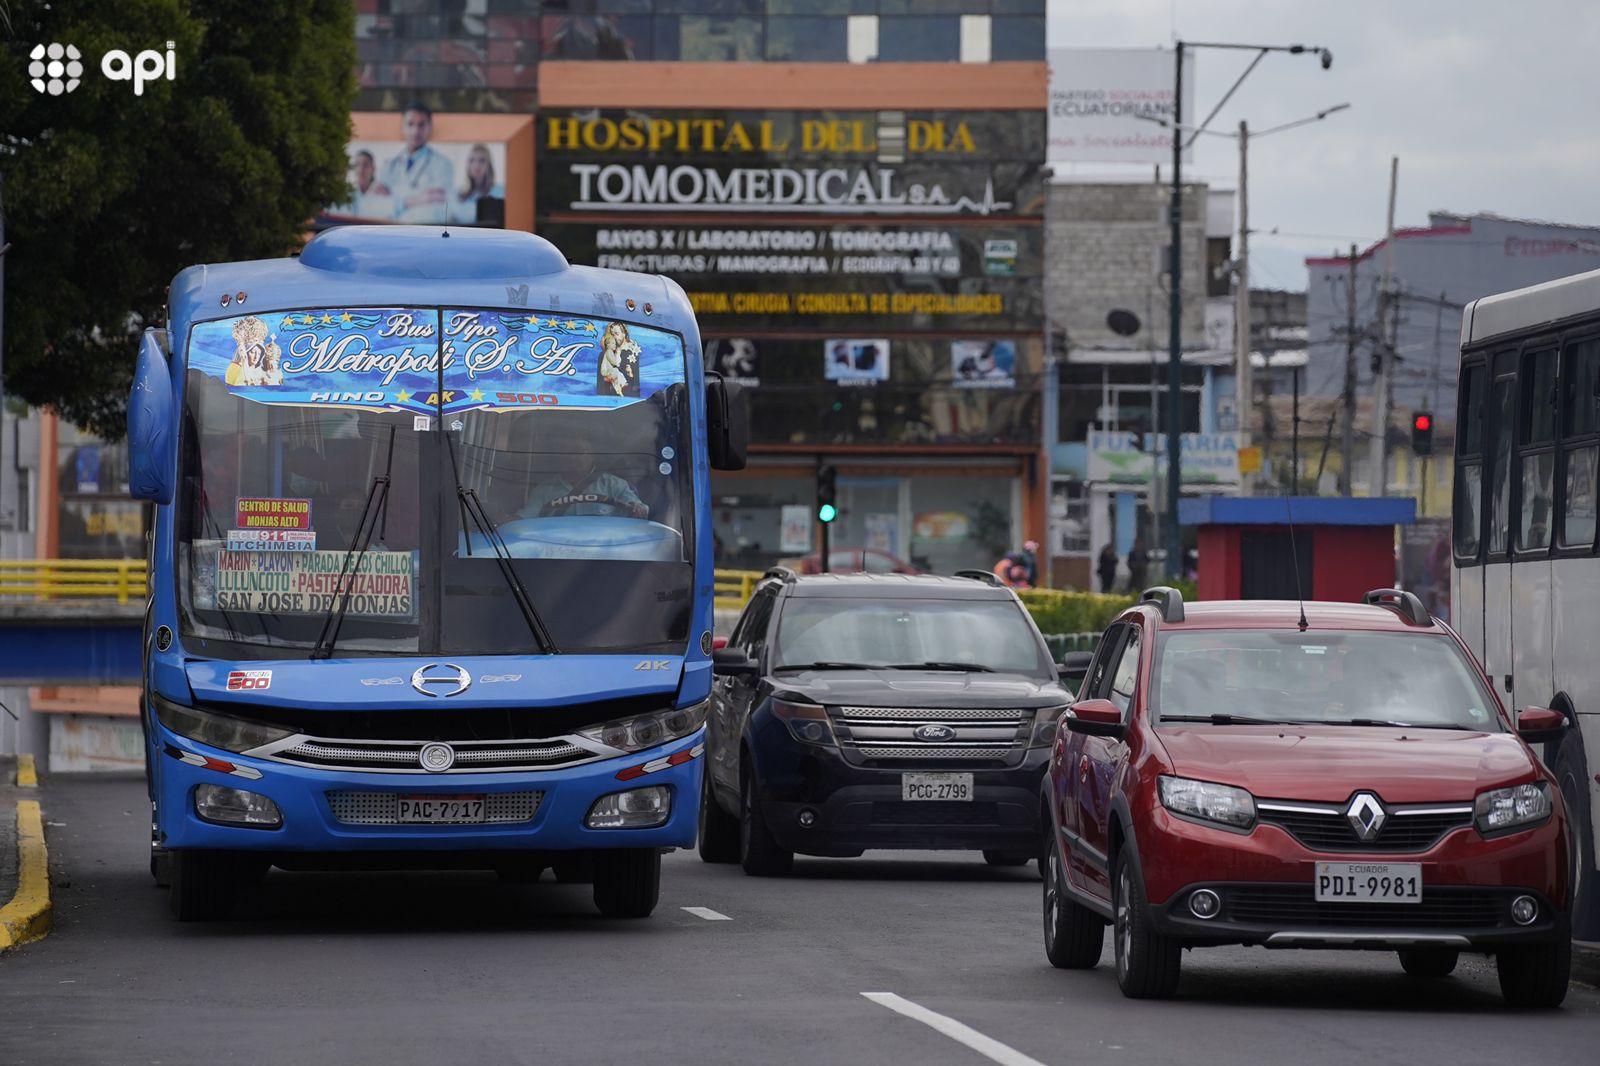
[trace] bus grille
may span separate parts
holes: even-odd
[[[382,742],[297,736],[249,753],[264,758],[307,766],[389,773],[425,773],[419,758],[428,741],[404,741]],[[539,740],[518,741],[454,742],[449,745],[454,752],[454,764],[444,773],[497,772],[537,769],[552,769],[600,758],[593,750],[559,737]]]

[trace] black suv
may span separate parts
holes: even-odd
[[[869,848],[981,850],[993,865],[1021,865],[1036,857],[1040,838],[1036,798],[1059,716],[1070,701],[1039,631],[1015,594],[981,571],[954,577],[888,574],[807,575],[780,569],[767,572],[732,633],[728,647],[716,650],[699,845],[706,862],[740,862],[750,875],[787,873],[795,853],[850,858]]]

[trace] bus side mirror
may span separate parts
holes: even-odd
[[[163,332],[151,329],[143,333],[128,406],[129,490],[132,497],[161,504],[171,504],[174,490],[174,446],[175,416],[169,364],[162,342]]]
[[[720,376],[708,375],[706,387],[706,405],[709,455],[711,468],[721,470],[742,470],[746,467],[749,433],[749,415],[748,400],[741,385],[723,380]]]

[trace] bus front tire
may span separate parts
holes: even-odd
[[[1574,939],[1600,940],[1600,879],[1596,875],[1596,860],[1588,790],[1590,781],[1581,734],[1575,716],[1569,725],[1550,765],[1562,794],[1573,839],[1571,906]]]
[[[660,889],[661,853],[656,847],[596,851],[593,860],[593,901],[602,914],[607,918],[635,919],[649,917],[657,905]]]
[[[170,884],[169,904],[174,917],[183,922],[208,921],[226,918],[233,912],[242,890],[265,875],[268,863],[252,855],[223,851],[195,850],[174,850],[166,853],[166,866]]]

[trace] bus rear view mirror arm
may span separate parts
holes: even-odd
[[[171,504],[175,485],[175,455],[173,445],[175,418],[171,371],[162,342],[164,331],[147,329],[142,338],[129,400],[128,417],[129,493],[135,498],[162,504]]]
[[[1553,709],[1529,706],[1521,710],[1517,716],[1517,732],[1525,740],[1531,743],[1545,742],[1560,739],[1567,725],[1566,715]]]

